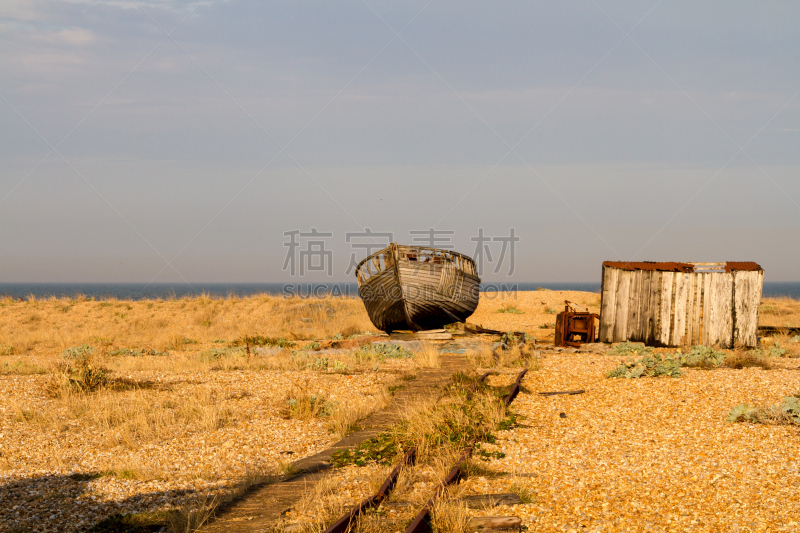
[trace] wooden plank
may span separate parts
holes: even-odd
[[[639,305],[640,301],[639,294],[641,283],[641,271],[631,271],[630,288],[629,286],[628,301],[626,323],[627,335],[623,341],[637,338],[638,334],[638,327]]]
[[[618,280],[616,294],[616,303],[613,342],[621,342],[627,339],[627,326],[630,286],[633,272],[620,270],[618,272]]]
[[[726,343],[723,339],[723,335],[725,327],[725,313],[726,303],[730,297],[730,293],[723,293],[725,285],[725,279],[730,275],[725,273],[711,273],[710,295],[711,297],[709,304],[710,319],[708,343],[712,346],[720,346],[720,343]]]
[[[616,315],[616,307],[617,285],[619,269],[608,267],[603,267],[602,285],[601,292],[601,304],[599,333],[598,337],[600,342],[613,342],[614,326]]]
[[[719,273],[717,274],[712,274],[712,286],[711,290],[712,298],[710,305],[712,322],[709,332],[709,345],[725,348],[730,346],[732,323],[732,313],[731,309],[732,297],[732,273]]]
[[[638,322],[639,324],[636,328],[639,335],[635,341],[647,343],[647,338],[651,335],[648,330],[650,315],[650,281],[652,281],[654,272],[651,270],[642,270],[641,284],[639,286],[639,311]]]
[[[654,285],[660,285],[660,272],[656,271],[648,271],[643,278],[641,330],[642,336],[642,341],[651,346],[654,339],[654,332],[655,322],[654,318],[655,314],[653,292]]]
[[[687,288],[686,305],[686,324],[685,335],[681,344],[681,345],[686,346],[690,345],[693,338],[693,316],[695,288],[695,278],[694,274],[687,274],[685,278]]]
[[[702,283],[703,290],[702,297],[703,295],[701,318],[700,336],[698,340],[698,344],[709,346],[709,339],[708,332],[710,313],[710,292],[711,278],[714,274],[702,274],[703,278],[703,285]]]
[[[468,521],[464,530],[470,533],[476,532],[503,531],[508,531],[512,530],[519,531],[521,528],[521,518],[513,516],[493,516],[489,517],[471,517]]]
[[[718,273],[708,273],[706,276],[706,281],[704,285],[704,325],[703,329],[704,335],[704,344],[711,347],[714,343],[717,335],[718,327],[718,303],[716,294]]]
[[[690,279],[688,274],[680,273],[676,273],[674,279],[674,307],[671,340],[671,346],[683,346],[685,343],[686,334],[688,295],[690,284]]]
[[[648,345],[655,345],[660,342],[661,305],[662,287],[662,280],[664,272],[658,271],[654,271],[651,278],[650,291],[650,310],[648,322]]]
[[[701,297],[702,289],[703,275],[695,273],[690,275],[692,276],[693,288],[692,286],[693,294],[690,300],[691,304],[691,334],[688,339],[688,346],[699,344],[700,332],[700,320],[702,296]]]
[[[656,333],[656,338],[659,344],[666,346],[671,345],[672,319],[673,303],[674,295],[673,290],[676,278],[679,273],[671,272],[662,272],[661,277],[659,316]]]
[[[734,280],[735,286],[733,290],[735,296],[734,303],[735,322],[732,335],[734,346],[739,347],[754,347],[757,343],[757,332],[758,314],[761,297],[763,278],[763,272],[755,271],[751,272],[736,272]]]

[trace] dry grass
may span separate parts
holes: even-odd
[[[88,426],[103,433],[99,443],[104,450],[121,445],[129,449],[136,449],[143,444],[201,432],[214,431],[233,421],[246,419],[247,413],[236,412],[210,388],[194,388],[184,392],[178,397],[170,390],[136,389],[125,391],[103,390],[90,394],[64,390],[56,403],[49,406],[33,409],[22,403],[11,404],[14,421],[38,425],[44,429],[63,431],[74,425]]]
[[[554,314],[564,309],[566,299],[599,314],[600,293],[573,291],[521,291],[523,292],[482,293],[476,312],[468,319],[468,323],[481,325],[485,327],[502,331],[524,331],[543,339],[552,339],[553,331],[540,328],[544,324],[552,325],[555,320]]]
[[[339,439],[343,438],[357,427],[358,422],[374,412],[387,406],[391,400],[391,393],[386,389],[382,389],[373,394],[352,402],[338,403],[328,401],[322,392],[315,389],[310,385],[310,378],[306,376],[302,381],[296,380],[278,406],[285,418],[303,420],[322,419],[326,420],[328,428],[332,435]]]
[[[39,365],[33,364],[21,359],[16,358],[12,361],[0,361],[0,375],[29,375],[44,374],[48,373],[48,369]]]
[[[436,345],[429,343],[422,343],[421,348],[416,354],[415,359],[420,367],[425,368],[441,368],[441,363],[440,352]]]
[[[314,517],[312,521],[303,523],[303,532],[314,533],[325,531],[327,525],[348,511],[351,505],[347,499],[343,499],[339,493],[339,480],[330,474],[318,482],[293,506],[293,510],[302,515]]]
[[[777,298],[763,298],[761,304],[759,311],[759,326],[785,327],[796,327],[800,326],[800,300],[794,299],[787,297],[781,297]]]
[[[465,533],[467,530],[467,525],[470,519],[470,514],[465,502],[456,499],[449,490],[443,492],[441,496],[434,504],[431,515],[431,524],[434,533]]]
[[[356,403],[338,404],[334,405],[330,410],[328,418],[328,429],[334,436],[340,439],[342,438],[357,428],[359,422],[372,413],[382,409],[388,405],[391,400],[391,395],[388,390],[381,390],[375,396],[367,397]]]
[[[754,367],[759,367],[765,369],[771,369],[771,364],[768,356],[758,350],[736,350],[725,358],[725,365],[731,368],[738,369]]]
[[[297,340],[329,338],[339,333],[346,337],[355,333],[374,330],[361,301],[350,297],[291,299],[264,294],[247,297],[214,298],[205,296],[167,300],[122,301],[111,299],[102,301],[86,298],[54,298],[21,302],[8,298],[0,299],[0,320],[4,325],[0,337],[0,356],[17,354],[36,356],[56,354],[69,347],[85,344],[101,345],[108,349],[143,348],[172,353],[204,351],[215,347],[215,341],[229,342],[241,337],[259,335]]]
[[[479,348],[467,351],[465,354],[472,365],[477,368],[489,368],[498,367],[502,368],[519,367],[524,367],[530,370],[538,370],[541,366],[540,358],[536,356],[532,345],[524,346],[514,346],[508,350],[497,348],[493,348],[493,343],[485,342]]]
[[[401,415],[403,422],[393,429],[393,439],[397,442],[404,443],[416,447],[419,461],[425,461],[431,458],[441,457],[453,449],[463,449],[472,439],[496,428],[505,416],[505,408],[495,395],[487,392],[477,392],[468,403],[460,393],[446,394],[438,400],[434,399],[420,401],[405,408]]]

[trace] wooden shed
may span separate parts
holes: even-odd
[[[763,283],[763,269],[755,262],[697,263],[650,262],[625,262],[607,261],[603,263],[599,341],[604,342],[634,341],[653,346],[680,346],[703,345],[727,348],[756,346],[758,313]]]

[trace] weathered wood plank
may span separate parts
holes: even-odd
[[[712,299],[710,303],[711,323],[709,327],[709,345],[726,348],[730,346],[731,333],[732,329],[732,309],[731,305],[732,287],[732,273],[716,273],[711,275],[712,279],[711,291]]]
[[[598,337],[600,342],[614,342],[614,327],[616,315],[616,303],[618,278],[620,270],[619,269],[603,267],[601,295],[601,307],[599,333]]]
[[[650,299],[649,314],[647,324],[647,344],[654,345],[660,337],[661,302],[662,277],[664,273],[659,271],[652,272],[650,287]]]
[[[639,337],[639,318],[641,310],[641,297],[642,271],[632,271],[631,277],[628,306],[627,329],[627,335],[625,340],[633,340],[638,341]]]
[[[675,296],[673,292],[675,280],[679,273],[669,272],[663,272],[661,276],[659,318],[656,333],[656,338],[661,345],[668,346],[671,344],[672,327],[672,315]]]
[[[627,339],[627,329],[628,311],[631,280],[632,276],[632,272],[619,270],[618,279],[616,301],[617,301],[616,308],[614,328],[613,342],[621,342]]]
[[[702,274],[692,274],[693,282],[693,296],[691,300],[692,304],[691,313],[691,335],[688,340],[688,345],[694,345],[699,344],[700,334],[700,321],[702,297],[702,285],[703,281]]]
[[[709,345],[708,338],[708,321],[710,314],[710,309],[709,307],[711,299],[709,297],[711,281],[711,277],[713,274],[704,273],[699,275],[703,276],[703,299],[702,303],[700,336],[698,339],[698,344],[705,345]]]
[[[734,309],[735,317],[734,330],[732,335],[734,346],[739,347],[754,347],[757,343],[757,326],[763,279],[763,272],[736,272],[734,280]]]
[[[691,284],[689,274],[676,273],[674,280],[675,281],[674,294],[675,292],[671,344],[674,346],[683,346],[685,343],[687,323],[687,312],[689,288]]]
[[[639,311],[637,331],[638,331],[638,337],[635,341],[647,343],[649,334],[648,330],[650,311],[650,286],[654,271],[641,271],[641,282],[639,290]]]

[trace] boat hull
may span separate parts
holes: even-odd
[[[393,245],[370,257],[376,266],[377,272],[371,273],[367,279],[358,273],[359,292],[372,322],[379,329],[384,331],[407,330],[417,331],[442,328],[446,324],[465,321],[475,310],[478,304],[480,280],[471,259],[460,254],[428,248]]]

